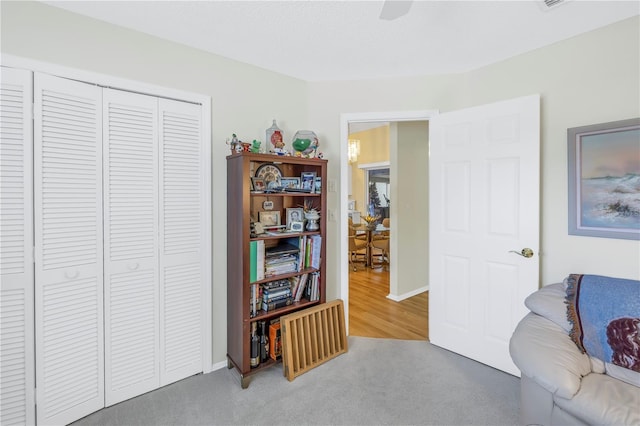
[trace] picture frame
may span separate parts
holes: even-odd
[[[259,222],[265,227],[280,226],[281,222],[280,211],[259,211]]]
[[[300,188],[300,182],[301,178],[299,177],[282,177],[280,180],[282,188],[285,190],[289,188],[293,188],[297,189]]]
[[[292,222],[290,226],[290,230],[296,232],[303,232],[304,228],[304,223],[302,222]]]
[[[300,184],[300,189],[305,190],[310,190],[312,193],[314,190],[315,180],[317,173],[315,172],[303,172],[301,173]]]
[[[259,191],[261,192],[265,190],[266,186],[265,182],[263,178],[253,177],[251,179],[251,190],[255,191]]]
[[[286,208],[286,223],[287,229],[294,230],[292,227],[292,224],[298,222],[304,222],[304,208]]]
[[[568,234],[572,235],[635,240],[640,240],[640,193],[638,189],[640,180],[640,153],[638,147],[640,143],[640,118],[624,120],[571,128],[567,129],[568,163]]]
[[[321,193],[322,191],[322,177],[320,177],[316,176],[314,179],[314,192],[317,193]]]

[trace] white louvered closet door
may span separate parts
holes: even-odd
[[[103,96],[104,126],[104,231],[105,253],[105,365],[106,405],[108,406],[159,387],[159,340],[158,213],[158,141],[157,98],[104,88]]]
[[[160,254],[161,354],[161,385],[167,384],[202,371],[203,347],[203,297],[203,248],[205,237],[202,232],[204,212],[202,188],[204,180],[204,159],[201,132],[201,106],[164,99],[159,99],[160,127]]]
[[[17,425],[34,424],[35,415],[34,394],[35,383],[34,372],[34,334],[33,301],[34,272],[32,251],[33,247],[32,142],[32,72],[1,67],[0,74],[0,243],[0,425]]]
[[[102,110],[101,89],[95,86],[42,74],[35,73],[34,84],[35,121],[34,128],[34,186],[36,262],[35,275],[37,424],[66,424],[104,407],[103,287],[102,190]]]

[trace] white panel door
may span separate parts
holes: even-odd
[[[527,311],[523,301],[529,294],[538,289],[539,270],[539,97],[537,95],[443,114],[430,121],[430,283],[429,336],[432,343],[515,375],[520,375],[509,355],[508,344],[514,328]],[[520,252],[525,247],[534,250],[534,257],[526,258],[510,251]]]
[[[162,99],[159,101],[160,127],[160,284],[161,354],[161,385],[167,384],[202,371],[203,349],[203,320],[205,301],[203,297],[204,269],[206,265],[202,258],[204,251],[204,216],[203,195],[205,162],[201,126],[201,106],[192,104]]]
[[[36,73],[34,95],[35,106],[34,147],[35,263],[35,294],[37,414],[38,424],[66,424],[104,407],[103,288],[102,186],[102,110],[101,89],[95,86]]]
[[[158,143],[157,98],[115,90],[105,89],[103,95],[104,130],[103,135],[104,174],[105,338],[105,401],[108,406],[159,387],[159,298],[158,255]]]
[[[33,302],[34,275],[33,256],[33,193],[32,148],[33,144],[32,121],[32,72],[2,67],[0,73],[0,282],[0,425],[22,425],[35,423],[34,333]]]

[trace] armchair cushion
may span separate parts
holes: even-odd
[[[563,328],[567,332],[571,331],[572,326],[567,317],[567,311],[565,301],[566,292],[564,283],[557,283],[543,287],[526,298],[524,303],[529,310],[552,321]]]
[[[579,392],[571,399],[556,396],[553,401],[561,408],[570,412],[584,422],[588,424],[601,425],[640,425],[640,389],[607,375],[592,373],[582,379],[582,385]]]
[[[510,353],[514,362],[523,374],[531,378],[546,390],[558,396],[569,399],[573,397],[579,390],[582,377],[591,372],[591,362],[586,354],[581,353],[562,327],[534,313],[530,313],[518,324],[510,342]]]

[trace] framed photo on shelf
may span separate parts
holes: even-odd
[[[303,222],[304,218],[304,208],[286,208],[286,224],[288,229],[293,230],[293,224],[297,222]]]
[[[637,153],[640,142],[640,118],[624,120],[572,128],[567,130],[568,144],[568,234],[596,237],[640,240],[640,200],[637,187],[640,182],[640,158]]]
[[[266,227],[273,226],[278,226],[281,224],[280,211],[259,211],[259,221],[262,225]]]
[[[280,180],[282,188],[284,189],[291,188],[296,188],[296,189],[300,187],[300,177],[282,177]]]
[[[304,223],[302,222],[292,222],[290,226],[290,230],[292,231],[299,232],[303,232],[304,228],[303,229]]]
[[[300,188],[304,190],[309,190],[313,192],[315,184],[316,172],[303,172],[302,171],[300,180],[301,178]]]
[[[314,180],[314,192],[317,193],[321,193],[322,189],[322,178],[316,176]]]
[[[252,177],[251,180],[251,190],[256,191],[263,191],[266,189],[266,185],[264,179],[262,178]]]

